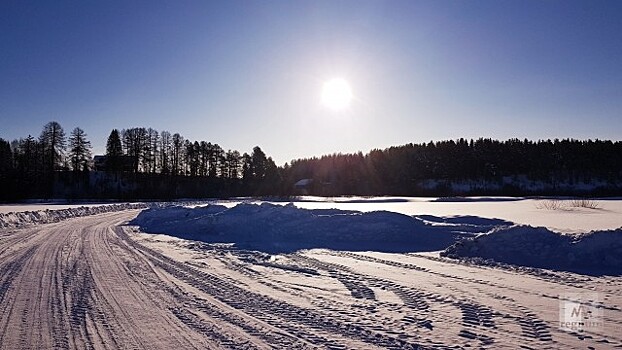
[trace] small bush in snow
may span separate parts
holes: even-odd
[[[554,199],[552,200],[538,201],[540,202],[536,203],[536,207],[537,209],[556,210],[560,210],[564,208],[564,204],[562,200]]]
[[[588,199],[585,198],[581,199],[575,199],[571,201],[571,205],[572,207],[576,207],[592,209],[596,209],[600,206],[598,202],[592,199]]]
[[[582,199],[565,200],[555,199],[540,201],[536,204],[536,209],[557,210],[572,210],[572,208],[577,208],[598,209],[600,206],[599,202],[593,199],[581,198]]]

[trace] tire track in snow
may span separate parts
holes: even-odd
[[[173,297],[166,299],[159,290],[150,289],[149,281],[136,274],[130,274],[122,261],[140,261],[139,254],[127,250],[111,249],[115,245],[109,243],[120,240],[109,227],[132,216],[131,212],[100,215],[66,221],[59,224],[42,225],[15,231],[12,235],[29,237],[22,254],[14,252],[15,258],[0,261],[0,268],[2,281],[0,307],[3,312],[0,318],[0,349],[200,349],[213,347],[217,344],[201,336],[177,319],[164,305],[175,304]],[[149,274],[148,264],[144,263],[143,273]],[[151,270],[151,278],[157,278],[156,274]]]
[[[338,343],[339,338],[352,338],[378,347],[409,349],[423,348],[420,345],[370,329],[362,329],[362,327],[343,320],[338,315],[321,313],[316,309],[310,309],[297,306],[240,288],[214,275],[196,269],[167,257],[146,247],[136,244],[136,248],[153,257],[154,264],[205,293],[214,297],[224,303],[249,315],[281,329],[306,341],[313,345],[331,348],[341,348],[345,346]],[[330,339],[331,335],[336,339]]]
[[[538,310],[527,307],[508,295],[519,294],[521,299],[534,297],[550,299],[556,301],[560,300],[560,295],[551,295],[541,290],[534,291],[521,287],[479,278],[471,278],[433,270],[413,264],[381,259],[360,253],[329,251],[329,255],[401,268],[415,272],[422,272],[442,278],[446,282],[442,282],[442,288],[447,289],[457,296],[464,295],[454,301],[454,305],[460,307],[463,314],[463,318],[472,320],[463,324],[471,328],[479,323],[480,332],[469,331],[459,333],[462,337],[481,341],[483,345],[492,344],[490,337],[517,338],[517,342],[531,348],[547,348],[566,347],[568,333],[561,331],[557,325],[557,313],[553,322],[544,320],[538,316]],[[519,326],[521,330],[520,337],[503,327],[482,327],[485,323],[472,319],[490,312],[481,313],[482,305],[476,304],[468,310],[463,309],[465,302],[472,303],[473,297],[491,306],[494,301],[495,307],[483,306],[491,310],[493,319],[503,320]],[[578,333],[574,335],[579,339],[591,339],[601,344],[617,344],[622,347],[622,341],[617,335],[605,333],[597,329],[590,329],[588,334]],[[622,325],[619,318],[621,310],[614,306],[599,303],[594,305],[609,312],[602,320],[615,330],[616,325]],[[582,281],[572,287],[576,288],[591,279],[572,276],[563,276],[563,278],[545,282],[566,286],[570,286],[570,281]],[[414,257],[434,261],[440,260],[417,254],[407,254]],[[547,272],[542,272],[535,276],[527,275],[542,281],[542,275]],[[509,273],[526,275],[521,271],[512,271]],[[453,265],[451,261],[441,260],[444,265],[448,264]],[[507,273],[507,269],[492,271]],[[481,267],[466,265],[470,268],[478,269]],[[432,296],[428,292],[425,298]],[[456,266],[465,265],[460,262]],[[483,271],[490,270],[486,266]],[[555,311],[559,307],[555,303]]]
[[[129,229],[116,226],[134,216],[135,210],[92,216],[8,232],[0,230],[0,349],[189,349],[222,348],[248,349],[283,348],[388,348],[392,349],[469,347],[494,348],[512,343],[534,348],[550,348],[568,346],[568,335],[553,329],[540,317],[540,313],[503,294],[504,291],[531,297],[542,296],[517,286],[509,288],[478,276],[456,275],[428,263],[426,268],[414,264],[381,259],[363,254],[331,252],[324,258],[315,259],[304,254],[287,256],[293,264],[252,261],[252,252],[230,251],[217,257],[226,267],[212,273],[209,266],[190,265],[138,242],[128,235]],[[310,281],[330,278],[344,286],[337,298],[315,298],[309,289],[294,289],[294,284],[280,284],[269,275],[272,270],[284,274],[302,274]],[[377,271],[389,271],[411,279],[400,280],[359,270],[358,266],[378,266]],[[584,345],[616,346],[616,337],[608,336],[610,343],[598,343],[599,339],[584,339]],[[306,292],[308,305],[300,306],[287,300],[287,293],[302,299]],[[448,334],[446,326],[456,322],[457,326]],[[256,283],[262,283],[262,290],[252,290]],[[279,292],[271,296],[269,287]],[[620,322],[613,313],[610,320]],[[508,328],[508,323],[515,326],[514,332]]]
[[[403,285],[384,279],[356,273],[348,266],[334,263],[330,263],[305,256],[299,256],[299,260],[316,268],[357,275],[370,285],[393,291],[404,303],[407,307],[416,312],[414,316],[407,316],[402,322],[415,324],[419,327],[432,329],[435,323],[453,322],[451,318],[443,315],[452,312],[448,307],[459,310],[461,314],[463,328],[457,335],[468,340],[480,342],[482,346],[489,346],[495,343],[495,337],[517,337],[517,336],[495,326],[493,317],[501,317],[501,313],[474,302],[468,296],[447,298],[441,295]],[[328,251],[325,254],[400,268],[428,274],[436,275],[451,279],[456,276],[439,273],[413,264],[391,261],[349,252]],[[551,342],[551,337],[547,330],[548,326],[538,326],[540,337],[529,337],[530,341]],[[538,323],[546,325],[533,314],[528,317],[516,317],[517,322],[522,322],[524,328]],[[464,294],[464,290],[445,285],[444,288],[456,291],[456,295]],[[517,311],[518,314],[523,315],[523,311]],[[520,305],[511,305],[516,309]],[[523,343],[527,340],[522,338]]]

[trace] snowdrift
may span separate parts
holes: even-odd
[[[593,274],[622,274],[622,228],[608,231],[593,231],[587,234],[573,235],[561,234],[542,227],[519,225],[500,219],[490,219],[474,216],[439,217],[430,215],[411,216],[385,211],[364,212],[334,209],[301,209],[292,204],[280,205],[265,202],[261,204],[242,203],[230,208],[220,205],[213,205],[191,208],[180,206],[156,207],[143,210],[130,224],[139,226],[143,232],[168,235],[211,243],[234,244],[237,248],[256,250],[272,253],[286,253],[302,249],[323,248],[354,251],[409,252],[443,250],[441,256],[453,258],[472,258],[476,261],[492,264],[496,262],[529,267],[552,269]]]
[[[566,235],[554,232],[542,227],[535,227],[523,225],[515,226],[497,228],[488,233],[482,234],[472,239],[462,240],[444,250],[440,255],[453,258],[473,258],[490,259],[500,262],[524,266],[568,271],[591,274],[622,274],[622,229],[603,231],[593,231],[589,233],[578,235]]]
[[[454,243],[457,238],[485,232],[499,223],[499,220],[478,219],[475,224],[472,219],[465,222],[447,220],[429,216],[418,218],[392,212],[381,211],[369,212],[347,211],[335,209],[302,209],[290,204],[284,206],[269,203],[255,204],[242,203],[230,208],[217,205],[209,205],[205,207],[187,208],[183,207],[153,208],[144,210],[129,224],[138,225],[143,232],[166,234],[211,243],[233,243],[237,248],[257,250],[274,253],[290,252],[302,249],[322,248],[355,251],[408,252],[441,250]]]
[[[130,209],[145,209],[129,224],[138,225],[144,232],[164,234],[211,243],[234,244],[237,248],[257,250],[273,253],[290,252],[302,249],[323,248],[354,251],[405,252],[443,250],[440,255],[452,258],[469,258],[477,262],[489,264],[502,263],[591,274],[622,274],[622,229],[599,231],[578,235],[561,234],[542,227],[515,224],[509,221],[472,216],[441,217],[430,215],[411,216],[387,211],[365,212],[335,209],[302,209],[291,204],[281,205],[265,202],[261,204],[242,203],[232,207],[213,204],[191,208],[187,205],[204,205],[204,202],[188,203],[181,206],[164,203],[126,203],[73,208],[69,209],[0,213],[0,228],[17,228],[35,224],[52,223],[76,217]]]
[[[93,206],[54,210],[48,210],[30,211],[18,212],[0,213],[0,228],[17,228],[35,224],[41,224],[57,222],[67,219],[77,217],[131,209],[139,209],[146,208],[149,204],[139,203],[123,203],[109,205]]]

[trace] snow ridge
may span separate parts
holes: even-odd
[[[52,210],[45,210],[18,212],[0,213],[0,228],[19,228],[32,225],[39,224],[53,223],[72,218],[131,209],[142,209],[150,207],[158,204],[144,203],[123,203],[119,204],[115,204],[96,206],[86,206],[75,208]]]
[[[391,252],[405,252],[441,250],[454,243],[457,238],[486,232],[501,221],[481,219],[477,223],[471,218],[465,218],[464,222],[427,216],[419,218],[387,211],[360,212],[351,210],[325,209],[302,209],[290,204],[284,206],[267,203],[258,204],[242,203],[231,208],[215,205],[193,208],[180,207],[152,208],[143,211],[130,223],[139,226],[144,232],[166,234],[211,243],[232,243],[240,248],[272,252],[290,252],[302,249],[325,248],[340,250],[361,251],[365,250]]]
[[[212,204],[207,206],[191,208],[180,206],[156,207],[144,210],[129,224],[138,225],[143,232],[163,234],[210,243],[232,244],[237,248],[262,251],[269,253],[286,253],[304,249],[323,248],[345,251],[407,252],[442,250],[441,256],[460,259],[465,258],[480,262],[488,260],[521,266],[596,274],[622,274],[622,228],[614,230],[594,231],[583,234],[565,234],[552,231],[546,228],[515,224],[504,220],[469,216],[440,217],[429,215],[410,216],[388,211],[361,212],[352,210],[326,209],[301,209],[291,203],[283,206],[265,202],[260,204],[242,203],[230,208]]]
[[[570,235],[557,233],[543,227],[534,227],[527,225],[516,225],[509,227],[499,227],[472,239],[462,240],[444,250],[440,255],[452,258],[472,258],[491,259],[498,262],[541,268],[593,274],[622,274],[622,228],[614,230],[594,231],[579,235]]]

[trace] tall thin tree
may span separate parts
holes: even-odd
[[[76,126],[71,133],[69,139],[69,156],[72,168],[74,172],[83,171],[88,171],[89,167],[89,162],[91,158],[91,144],[87,137],[86,133],[80,128]]]
[[[44,159],[44,172],[50,172],[60,169],[63,164],[64,153],[66,146],[66,139],[64,130],[58,122],[53,121],[46,124],[43,129],[39,138],[39,141],[43,147]]]
[[[110,134],[107,140],[106,151],[106,164],[107,170],[116,171],[120,171],[122,168],[121,160],[122,161],[123,152],[120,134],[118,129],[113,129]]]

